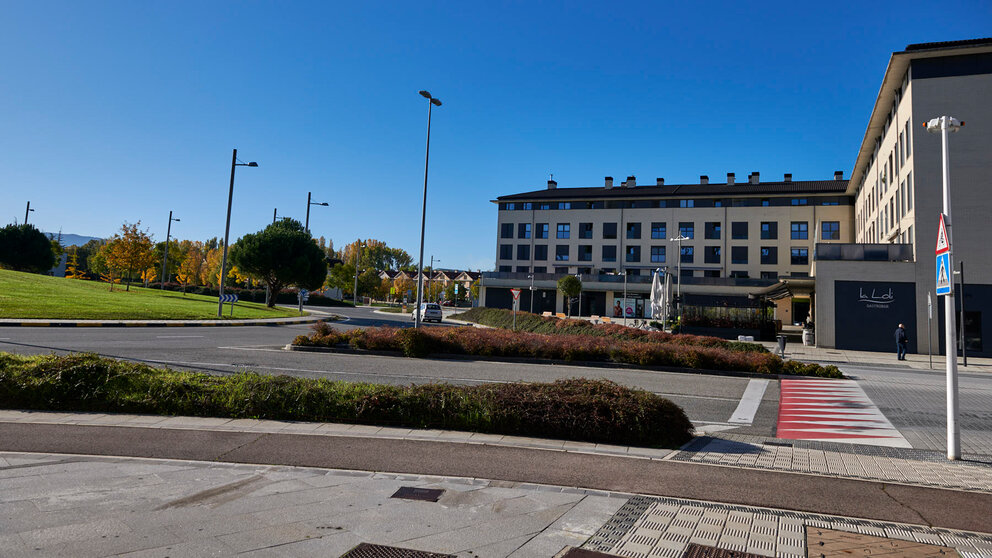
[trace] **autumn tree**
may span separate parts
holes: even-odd
[[[72,252],[67,261],[66,272],[65,277],[75,279],[85,279],[86,277],[85,273],[80,270],[80,266],[78,258],[78,248],[74,247]]]
[[[268,226],[259,232],[246,235],[237,241],[230,249],[230,258],[232,263],[244,272],[268,285],[271,293],[268,306],[273,307],[279,293],[286,285],[295,285],[301,288],[316,290],[323,284],[327,275],[326,255],[313,241],[311,236],[297,220],[284,219]]]
[[[142,272],[153,266],[154,260],[153,245],[151,237],[146,232],[139,229],[140,221],[133,224],[124,223],[121,228],[121,232],[115,235],[107,247],[105,258],[108,266],[127,276],[127,291],[135,272]]]
[[[206,257],[203,248],[203,243],[188,241],[181,241],[181,248],[185,253],[177,271],[176,278],[182,284],[184,295],[189,284],[198,283],[204,266]]]

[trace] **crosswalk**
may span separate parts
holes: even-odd
[[[776,438],[811,440],[908,448],[912,447],[870,399],[854,380],[782,379],[781,384],[781,393]]]

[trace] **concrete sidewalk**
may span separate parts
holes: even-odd
[[[946,361],[943,355],[934,354],[931,358],[934,366],[930,367],[930,356],[926,354],[908,354],[905,361],[898,360],[895,352],[880,352],[845,350],[805,346],[800,343],[788,343],[785,352],[787,358],[833,364],[880,365],[896,367],[907,367],[915,369],[932,369],[938,371],[944,370]],[[963,366],[963,360],[959,355],[958,360],[958,372],[992,372],[992,358],[985,358],[968,356],[968,366]],[[773,352],[777,352],[777,345],[772,342],[759,342]]]

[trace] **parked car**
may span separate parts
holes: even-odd
[[[442,322],[442,313],[440,305],[435,303],[423,303],[421,306],[420,316],[421,314],[421,321],[425,322],[430,321]],[[416,321],[416,311],[411,313],[411,319]]]
[[[450,300],[446,300],[442,302],[441,301],[441,306],[450,307],[451,307],[455,306],[454,302]]]

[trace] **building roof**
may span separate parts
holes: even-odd
[[[992,37],[988,38],[983,38],[949,41],[921,43],[907,45],[904,52],[940,49],[977,46],[992,45]]]
[[[687,184],[675,185],[622,187],[588,187],[544,189],[498,197],[494,202],[525,200],[548,200],[653,198],[666,197],[758,195],[765,194],[832,194],[844,193],[848,185],[848,180],[833,180],[776,182],[760,182],[755,184],[745,181],[732,184]]]

